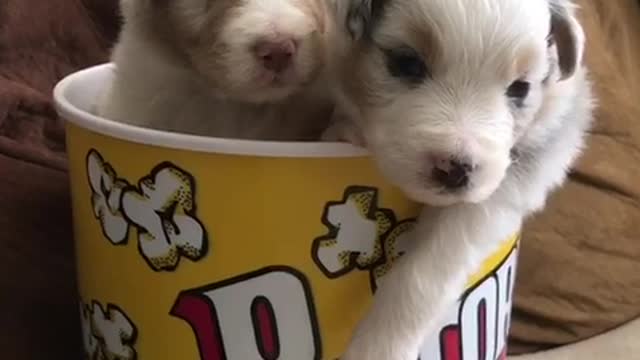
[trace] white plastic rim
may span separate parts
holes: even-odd
[[[82,128],[104,135],[130,142],[158,147],[212,153],[265,157],[329,158],[359,157],[368,156],[368,152],[364,149],[346,143],[326,142],[288,142],[244,140],[208,137],[155,130],[121,123],[94,115],[90,111],[100,91],[110,80],[116,68],[112,63],[108,63],[88,68],[71,74],[60,81],[54,89],[54,99],[57,111],[64,119]]]

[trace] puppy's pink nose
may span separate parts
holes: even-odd
[[[291,66],[296,50],[296,45],[294,41],[290,39],[277,41],[259,41],[254,48],[255,54],[265,69],[278,73],[282,72]]]

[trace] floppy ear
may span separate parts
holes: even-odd
[[[392,0],[336,0],[341,3],[338,7],[346,7],[342,10],[345,14],[345,26],[353,38],[357,40],[368,37],[370,35],[375,24],[383,14],[385,5]]]
[[[575,16],[575,7],[570,0],[550,0],[551,20],[551,28],[549,36],[549,42],[550,48],[556,47],[558,55],[559,68],[561,73],[560,80],[564,80],[570,78],[575,72],[582,62],[585,44],[585,35],[582,27]]]

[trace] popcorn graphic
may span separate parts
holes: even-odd
[[[92,306],[82,304],[81,306],[83,337],[86,355],[88,359],[111,360],[134,360],[138,357],[134,347],[137,336],[137,330],[135,326],[125,313],[116,306],[111,304],[107,305],[106,312],[98,302],[94,301]]]
[[[94,337],[91,326],[92,322],[92,311],[90,306],[80,303],[81,327],[83,343],[86,354],[88,354],[89,359],[93,359],[98,350],[99,345],[98,340]]]
[[[139,252],[154,271],[174,271],[183,255],[194,261],[201,259],[206,253],[208,248],[208,236],[201,222],[197,219],[195,199],[195,180],[190,174],[168,162],[164,162],[152,170],[151,174],[141,179],[136,187],[125,180],[118,178],[115,169],[93,148],[87,155],[87,171],[92,194],[91,199],[95,216],[100,222],[104,236],[114,245],[126,245],[130,226],[136,227]]]
[[[327,203],[323,217],[323,222],[329,229],[329,233],[315,240],[313,247],[314,260],[327,277],[333,278],[346,274],[355,268],[366,269],[374,266],[383,259],[383,254],[381,238],[395,223],[395,217],[391,211],[377,208],[378,191],[374,188],[360,187],[354,186],[346,190],[342,201]]]
[[[140,180],[138,188],[134,187],[127,188],[122,197],[122,206],[125,216],[138,230],[139,251],[153,269],[157,271],[175,269],[182,255],[195,261],[204,256],[207,250],[207,234],[203,226],[196,216],[196,206],[194,196],[195,182],[191,175],[170,163],[163,163],[154,169],[150,175]]]
[[[411,240],[411,235],[415,224],[415,220],[407,220],[398,223],[386,235],[383,240],[383,247],[385,255],[385,262],[381,263],[373,268],[371,272],[371,285],[373,290],[377,289],[379,282],[384,275],[387,274],[393,265],[407,250]]]
[[[104,234],[109,241],[115,245],[125,244],[127,239],[129,225],[122,212],[120,201],[123,189],[129,185],[126,181],[118,178],[116,173],[112,166],[106,162],[97,151],[92,150],[88,153],[87,160],[87,169],[89,181],[92,193],[91,201],[93,206],[94,216],[100,221],[102,228]]]
[[[378,192],[376,188],[357,186],[351,186],[345,190],[342,201],[326,203],[322,221],[329,230],[329,233],[313,240],[312,255],[316,264],[325,275],[330,278],[336,278],[344,275],[355,269],[369,272],[372,292],[374,292],[383,276],[388,273],[392,266],[407,250],[415,221],[414,219],[408,219],[398,222],[392,210],[378,207]]]

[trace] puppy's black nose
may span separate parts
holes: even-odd
[[[473,165],[469,162],[453,159],[448,159],[446,160],[438,160],[436,161],[432,171],[432,176],[435,181],[449,190],[457,190],[467,186],[469,182],[469,177],[473,170]]]

